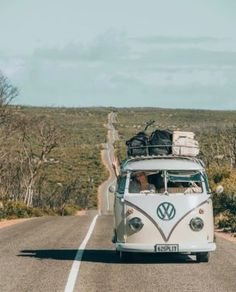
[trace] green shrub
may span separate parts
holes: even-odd
[[[216,216],[215,221],[217,227],[220,228],[226,229],[232,232],[236,232],[236,216],[232,214],[229,210],[227,210]]]
[[[229,178],[230,178],[231,172],[231,170],[227,167],[222,167],[220,168],[213,168],[211,172],[211,178],[214,182],[216,184],[221,183],[224,179]]]
[[[37,208],[27,207],[28,206],[24,203],[20,201],[17,202],[13,201],[7,201],[3,203],[3,207],[1,208],[0,209],[0,219],[11,219],[22,218],[37,217],[42,216],[45,214],[44,213],[41,209]]]
[[[72,205],[66,205],[64,208],[59,210],[59,214],[62,216],[68,216],[75,215],[78,209],[76,207]]]
[[[44,214],[43,210],[42,210],[38,208],[33,208],[32,212],[32,216],[36,217],[40,217],[44,215]]]
[[[231,232],[236,233],[236,219],[235,217],[234,221],[231,226]]]
[[[44,209],[42,210],[44,215],[53,216],[55,216],[57,213],[55,210],[47,208],[48,209]]]
[[[3,209],[5,214],[5,218],[9,219],[22,218],[27,218],[32,216],[33,209],[29,207],[25,206],[27,205],[22,202],[8,201],[3,204]]]
[[[6,213],[5,210],[1,208],[0,211],[0,220],[3,219],[7,218],[6,217]]]

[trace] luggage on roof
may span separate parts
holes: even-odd
[[[186,156],[196,157],[199,153],[199,146],[198,141],[197,141],[194,139],[195,135],[193,132],[186,132],[178,131],[174,131],[173,134],[173,142],[172,153],[173,155]]]
[[[198,141],[195,140],[195,135],[193,132],[181,131],[174,131],[162,130],[158,129],[152,132],[149,137],[145,132],[150,125],[154,123],[154,121],[150,121],[145,128],[144,131],[138,133],[126,142],[127,148],[127,153],[128,157],[145,156],[155,156],[164,155],[185,156],[196,157],[199,153],[199,146]]]
[[[151,120],[147,122],[145,127],[143,131],[138,133],[130,139],[131,140],[126,141],[127,149],[127,153],[128,157],[131,156],[146,156],[149,154],[148,151],[149,137],[146,133],[146,131],[150,125],[151,126],[155,121],[153,120]]]
[[[149,155],[167,155],[171,154],[172,150],[172,134],[170,131],[162,130],[155,130],[151,135],[149,141]]]
[[[145,132],[140,132],[130,139],[131,140],[126,141],[126,144],[128,148],[127,151],[128,156],[137,156],[148,155],[148,147],[147,149],[148,141],[148,137]]]

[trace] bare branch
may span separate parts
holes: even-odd
[[[5,76],[4,76],[2,72],[0,70],[0,124],[6,122],[8,115],[9,117],[8,106],[12,100],[16,98],[18,96],[19,92],[18,88],[12,85],[9,79]]]

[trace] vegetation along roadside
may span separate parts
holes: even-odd
[[[39,216],[43,214],[59,214],[66,215],[75,213],[78,209],[95,208],[97,204],[97,187],[107,178],[108,174],[101,161],[100,154],[101,146],[106,140],[107,130],[104,126],[110,109],[98,108],[40,108],[17,106],[10,105],[11,101],[17,96],[18,91],[2,73],[0,79],[0,170],[0,219]]]
[[[144,128],[145,122],[152,119],[157,122],[148,130],[152,132],[153,128],[194,131],[199,142],[201,151],[200,156],[206,164],[211,187],[214,192],[217,184],[222,184],[224,188],[224,193],[216,195],[213,191],[215,220],[217,227],[232,232],[236,232],[236,117],[236,111],[183,110],[179,109],[141,108],[118,109],[104,108],[51,108],[16,106],[10,105],[12,100],[18,95],[18,91],[4,75],[0,74],[0,185],[0,220],[6,218],[19,218],[52,214],[68,215],[73,214],[79,209],[93,208],[97,207],[97,187],[107,178],[108,173],[101,161],[100,151],[103,144],[106,140],[107,130],[104,126],[107,122],[107,114],[114,109],[118,114],[115,126],[119,133],[120,139],[116,144],[116,154],[121,161],[125,156],[125,141]]]

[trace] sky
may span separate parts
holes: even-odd
[[[69,107],[102,106],[131,107],[136,106],[179,108],[220,109],[236,110],[236,0],[102,0],[10,0],[0,0],[0,69],[20,90],[20,94],[14,102],[20,104],[38,106],[65,106]]]

